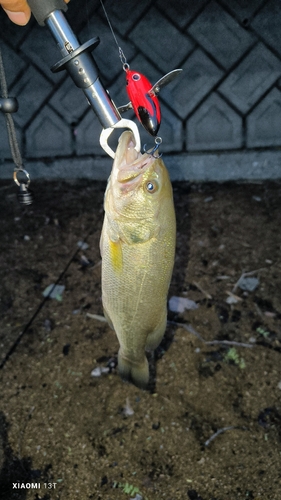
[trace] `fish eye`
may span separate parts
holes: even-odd
[[[148,181],[146,184],[146,190],[150,193],[154,193],[158,188],[158,184],[154,181]]]
[[[136,81],[140,80],[140,75],[136,73],[135,72],[132,76],[132,79]]]

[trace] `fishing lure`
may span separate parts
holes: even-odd
[[[160,104],[157,95],[162,87],[166,85],[174,79],[182,70],[180,69],[173,70],[164,76],[153,85],[150,82],[142,73],[130,69],[129,65],[126,63],[122,65],[126,73],[126,88],[130,101],[129,103],[118,108],[121,113],[122,113],[130,109],[133,109],[138,119],[149,134],[155,137],[159,129],[161,121],[161,115]]]
[[[142,74],[133,70],[128,69],[126,72],[126,88],[130,101],[132,107],[138,119],[144,127],[152,136],[156,136],[160,126],[161,115],[159,102],[154,91],[152,90],[152,86],[148,79]]]

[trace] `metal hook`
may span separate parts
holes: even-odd
[[[143,147],[144,152],[148,154],[153,156],[153,157],[157,159],[162,157],[162,153],[157,155],[154,154],[159,148],[162,142],[162,138],[158,136],[158,137],[155,138],[155,146],[149,150],[146,149],[146,143]]]

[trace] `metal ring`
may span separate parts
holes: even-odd
[[[19,169],[15,169],[13,175],[14,182],[19,186],[21,185],[17,177],[17,174],[20,172],[24,173],[27,179],[26,186],[27,187],[29,186],[30,182],[30,177],[28,172],[22,168],[17,168]]]
[[[162,142],[162,138],[158,136],[155,138],[155,144],[160,145]]]
[[[125,72],[129,70],[130,68],[129,64],[126,62],[123,64],[123,69]]]

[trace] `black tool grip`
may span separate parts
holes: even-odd
[[[31,10],[39,25],[44,26],[45,21],[48,16],[55,10],[60,10],[65,11],[67,10],[67,6],[64,0],[28,0],[28,4]]]

